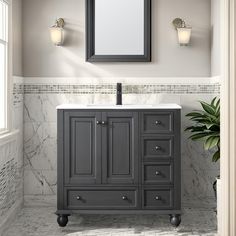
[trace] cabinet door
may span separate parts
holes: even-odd
[[[101,182],[111,184],[133,184],[138,182],[138,164],[139,160],[138,151],[138,114],[131,112],[103,112],[102,115],[102,120],[106,123],[102,127],[102,176],[103,178]]]
[[[65,126],[64,128],[65,138],[65,152],[64,157],[65,173],[65,183],[70,184],[94,184],[101,183],[101,126],[97,125],[97,121],[101,121],[101,113],[99,112],[69,111],[71,112],[65,112],[64,122]]]

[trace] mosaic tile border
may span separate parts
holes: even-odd
[[[20,83],[14,83],[13,86],[13,106],[15,106],[16,107],[21,105],[22,103],[23,105],[24,93],[24,84]]]
[[[13,95],[20,94],[24,94],[24,84],[20,83],[14,83],[13,86]]]
[[[23,85],[14,85],[14,94],[20,93],[29,94],[115,94],[116,90],[116,84],[99,84],[87,85],[65,84],[57,84],[53,85],[49,84],[25,84]],[[172,85],[168,84],[153,84],[133,85],[123,84],[123,94],[154,94],[158,93],[179,94],[220,94],[220,83],[215,83],[213,84],[203,84],[199,85],[189,84]]]

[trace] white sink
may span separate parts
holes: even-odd
[[[180,108],[182,107],[177,104],[152,104],[154,105],[148,104],[125,104],[121,105],[103,104],[89,104],[85,105],[81,104],[63,104],[58,106],[57,105],[57,109],[122,109],[120,110],[125,109],[182,109]]]
[[[133,108],[148,107],[152,107],[155,105],[149,105],[143,104],[145,105],[137,104],[139,105],[135,104],[129,104],[115,105],[109,104],[111,105],[107,104],[89,104],[85,106],[90,107],[97,107],[95,108],[99,107],[104,108],[108,107],[117,108],[130,108],[135,107]]]

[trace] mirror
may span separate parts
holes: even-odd
[[[90,62],[103,62],[110,61],[114,62],[151,61],[151,5],[150,0],[87,0],[86,5],[86,39],[87,45],[86,56],[86,60]]]

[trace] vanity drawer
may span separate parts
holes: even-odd
[[[79,190],[69,189],[71,190],[67,190],[67,203],[68,209],[101,209],[99,208],[106,209],[125,209],[136,208],[138,203],[138,191],[135,189],[127,190],[129,189],[123,190],[119,189],[113,190],[102,189],[102,190],[87,189],[83,189]]]
[[[162,163],[158,164],[154,163],[144,164],[143,167],[143,183],[146,184],[171,184],[173,181],[173,164],[171,163]]]
[[[173,154],[173,149],[174,141],[173,137],[153,136],[155,137],[143,137],[143,142],[142,140],[143,146],[143,158],[145,159],[149,159],[156,160],[162,158],[171,158]]]
[[[157,189],[144,189],[143,192],[143,208],[158,209],[169,209],[173,208],[173,191],[171,188],[167,189],[163,188]]]
[[[174,130],[173,123],[173,112],[148,112],[142,114],[142,132],[145,133],[173,133],[173,128]]]

